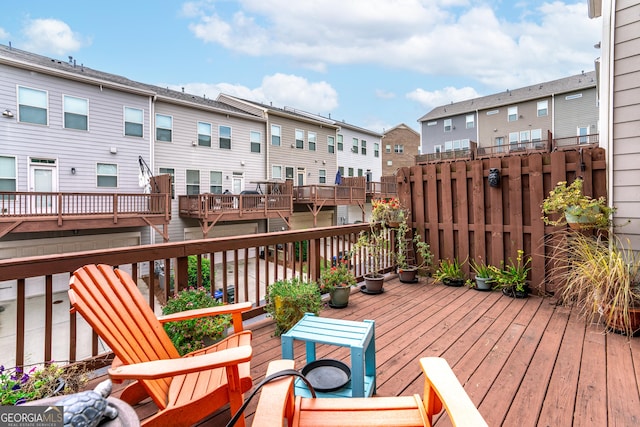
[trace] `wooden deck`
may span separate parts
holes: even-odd
[[[385,292],[380,295],[367,295],[360,292],[353,293],[348,307],[340,310],[325,308],[320,316],[358,320],[375,319],[378,396],[422,394],[423,379],[418,363],[420,357],[433,355],[445,357],[490,426],[606,426],[631,426],[640,424],[640,338],[631,339],[615,334],[604,334],[602,326],[587,326],[575,311],[556,305],[553,299],[533,296],[525,300],[516,300],[503,296],[498,292],[481,292],[465,288],[454,288],[428,283],[423,278],[418,284],[403,284],[394,278],[385,283]],[[249,326],[254,332],[252,369],[255,384],[262,380],[269,361],[280,358],[280,339],[273,336],[274,324],[270,319]],[[338,347],[318,346],[318,356],[341,359],[349,363],[348,350]],[[202,426],[223,426],[230,418],[227,410],[203,422]],[[297,357],[296,367],[301,368],[305,362],[302,342],[294,350]],[[246,414],[250,426],[259,393],[252,402]],[[142,416],[150,408],[140,407],[137,412]],[[448,420],[440,419],[436,425],[448,426]]]

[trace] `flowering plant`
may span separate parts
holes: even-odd
[[[376,199],[372,201],[372,222],[381,222],[388,225],[391,222],[400,222],[400,215],[403,211],[398,199],[394,197],[386,199]]]
[[[591,228],[606,229],[611,225],[610,218],[615,209],[607,206],[606,198],[602,197],[595,199],[583,194],[583,180],[578,178],[573,181],[569,186],[566,181],[558,182],[554,189],[550,191],[549,196],[543,200],[542,209],[544,224],[557,226],[567,224],[566,214],[578,217],[584,217],[585,223],[581,224],[581,228]],[[558,213],[561,214],[556,220],[551,219],[549,215]]]
[[[321,291],[330,293],[330,292],[339,287],[348,287],[355,286],[357,282],[355,276],[349,269],[348,260],[340,260],[337,264],[328,269],[325,269],[321,274],[319,285]]]
[[[26,373],[22,367],[8,368],[0,365],[0,405],[17,405],[27,402],[59,394],[77,393],[89,380],[83,365],[73,365],[61,366],[53,363],[43,367],[34,366]]]
[[[227,329],[231,324],[231,315],[219,315],[164,323],[164,328],[178,351],[182,355],[205,347],[204,338],[208,337],[215,341],[223,337]],[[168,300],[166,305],[162,309],[162,313],[165,315],[188,310],[204,308],[222,305],[203,287],[195,288],[190,286]]]

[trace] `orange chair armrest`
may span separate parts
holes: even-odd
[[[420,364],[425,375],[424,404],[427,413],[429,417],[440,412],[443,405],[451,421],[454,426],[487,426],[487,424],[451,369],[445,359],[437,357],[426,357],[420,359]]]
[[[293,388],[294,382],[294,377],[290,376],[276,379],[266,384],[262,387],[261,395],[253,419],[253,425],[260,426],[283,426],[283,419],[288,419],[290,426],[293,415],[295,400]],[[294,369],[295,362],[292,360],[275,360],[270,362],[265,376],[287,369]]]
[[[190,310],[159,316],[158,320],[162,323],[185,320],[202,317],[229,314],[242,313],[251,309],[253,305],[251,302],[244,302],[242,303],[230,304],[205,308]]]
[[[213,353],[200,355],[186,358],[158,360],[126,365],[111,368],[107,371],[113,380],[135,379],[139,380],[144,379],[157,379],[217,368],[235,365],[241,363],[250,361],[252,354],[252,347],[247,345],[237,347],[218,351]]]

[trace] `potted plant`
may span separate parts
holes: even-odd
[[[381,222],[384,226],[393,228],[398,227],[401,220],[399,214],[404,213],[404,209],[402,208],[398,199],[394,197],[383,199],[376,199],[372,201],[372,211],[371,222]]]
[[[265,307],[266,312],[276,321],[276,328],[275,335],[278,336],[284,333],[292,327],[303,317],[305,313],[311,313],[318,314],[322,305],[321,295],[317,285],[312,282],[307,282],[297,277],[279,280],[270,285],[267,292],[267,303]]]
[[[611,224],[611,215],[615,209],[608,207],[604,197],[594,199],[583,194],[582,190],[583,186],[583,180],[578,178],[573,181],[569,186],[566,181],[558,182],[554,189],[550,191],[549,196],[545,198],[542,205],[543,218],[544,224],[557,226],[567,224],[571,227],[577,229],[587,229],[591,228],[602,229],[607,229]],[[551,219],[550,215],[559,214],[555,219]]]
[[[231,324],[231,315],[219,315],[165,323],[164,328],[178,351],[182,355],[202,348],[224,337],[228,328]],[[196,288],[190,287],[170,298],[162,308],[162,313],[165,315],[188,310],[204,308],[223,305],[203,287]]]
[[[469,287],[482,291],[490,291],[493,285],[494,279],[492,275],[492,270],[489,265],[484,262],[480,256],[478,262],[472,259],[468,262],[475,276],[475,281],[467,280]]]
[[[566,260],[551,271],[560,281],[562,285],[560,294],[562,302],[566,304],[577,304],[588,323],[592,323],[602,319],[609,330],[632,336],[640,333],[640,255],[632,250],[630,242],[624,244],[614,233],[607,239],[601,236],[587,236],[580,232],[568,231],[565,243],[555,248],[554,258]]]
[[[384,275],[381,273],[383,256],[386,254],[390,246],[389,231],[384,224],[371,223],[369,232],[362,231],[359,236],[352,250],[354,256],[359,253],[363,256],[365,267],[367,272],[363,275],[365,283],[365,287],[361,291],[371,294],[378,294],[383,292]]]
[[[349,269],[349,264],[348,260],[344,259],[336,263],[337,264],[323,270],[319,282],[320,291],[324,293],[329,293],[330,297],[329,306],[333,308],[345,308],[348,304],[351,288],[357,284],[354,274]]]
[[[494,288],[502,290],[503,294],[515,298],[524,298],[528,297],[529,291],[526,281],[530,267],[531,257],[524,258],[524,251],[520,249],[517,252],[516,262],[510,259],[508,265],[502,260],[500,267],[492,266],[487,267],[491,270],[491,274],[494,279]]]
[[[397,248],[395,256],[399,278],[402,283],[414,283],[418,281],[417,277],[419,270],[432,264],[433,256],[430,250],[428,243],[424,242],[420,234],[415,234],[413,239],[408,239],[409,229],[406,216],[406,212],[402,212],[399,217],[400,221],[396,234]],[[409,245],[412,245],[414,252],[420,262],[411,266],[408,262],[407,255],[409,252]]]
[[[460,263],[455,257],[453,260],[445,259],[441,259],[439,265],[434,274],[434,278],[436,282],[440,282],[448,286],[453,286],[458,287],[464,285],[465,281],[465,275],[462,269],[464,262]]]
[[[89,380],[85,366],[80,364],[60,365],[56,363],[42,365],[35,365],[27,371],[22,367],[8,368],[0,365],[0,406],[16,405],[53,396],[77,393]]]

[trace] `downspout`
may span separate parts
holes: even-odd
[[[600,64],[600,73],[602,86],[599,90],[601,95],[600,102],[600,118],[602,125],[600,136],[604,135],[604,139],[600,138],[599,146],[605,148],[607,155],[607,183],[608,201],[609,207],[613,207],[615,198],[613,180],[614,182],[614,156],[613,113],[613,96],[614,78],[613,74],[614,48],[615,15],[614,11],[616,6],[616,0],[603,0],[602,9],[603,31],[601,45],[601,58],[605,59]]]
[[[153,129],[155,129],[154,110],[155,103],[157,99],[157,95],[155,94],[149,97],[149,106],[148,110],[150,115],[149,122],[150,129],[149,130],[149,160],[151,171],[154,172],[155,170],[155,158],[154,154],[155,150],[155,141]],[[150,241],[151,244],[155,244],[155,230],[149,225]]]

